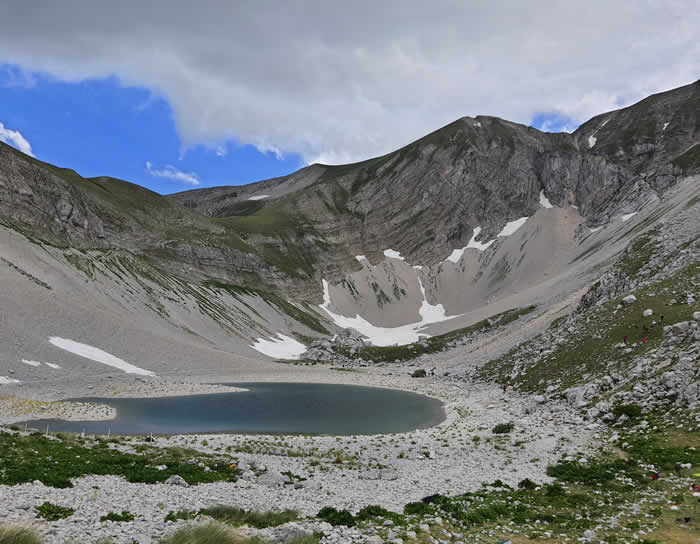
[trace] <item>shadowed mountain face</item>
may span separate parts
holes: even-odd
[[[326,320],[329,312],[349,318],[357,315],[378,327],[406,326],[422,321],[446,330],[457,325],[443,324],[451,315],[475,316],[488,306],[490,314],[561,293],[562,285],[573,285],[572,270],[589,257],[599,255],[588,266],[599,265],[625,246],[635,233],[626,221],[638,211],[639,217],[657,208],[670,188],[700,172],[700,82],[650,97],[630,107],[596,116],[571,134],[551,134],[493,117],[462,118],[388,155],[345,166],[312,165],[288,176],[242,186],[201,189],[163,196],[127,182],[109,178],[81,178],[76,172],[43,163],[0,143],[0,225],[64,251],[128,254],[169,277],[159,286],[165,294],[175,284],[202,307],[203,302],[178,283],[181,279],[200,285],[213,281],[272,292],[278,301],[324,303]],[[306,307],[299,315],[291,304],[283,313],[306,321]],[[267,333],[275,332],[268,319]]]

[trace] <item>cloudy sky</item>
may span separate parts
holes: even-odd
[[[696,1],[471,1],[274,1],[84,0],[0,2],[0,139],[47,161],[74,168],[85,176],[110,175],[134,181],[164,193],[211,185],[238,184],[286,173],[312,162],[343,163],[386,153],[465,115],[495,115],[548,130],[570,130],[593,115],[632,103],[647,95],[695,81],[700,77],[700,4]]]

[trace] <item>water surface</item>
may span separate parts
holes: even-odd
[[[329,434],[334,435],[373,434],[404,432],[436,425],[445,418],[441,401],[414,393],[383,388],[330,384],[280,383],[235,383],[230,385],[245,388],[246,392],[212,394],[157,398],[83,398],[78,400],[107,404],[117,409],[117,418],[109,421],[67,421],[58,419],[31,421],[28,425],[43,430],[48,426],[50,431],[86,432],[92,434],[169,434],[226,432],[239,433]]]

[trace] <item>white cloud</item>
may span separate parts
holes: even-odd
[[[0,61],[19,64],[29,71],[44,71],[65,82],[117,75],[123,84],[147,87],[170,102],[175,123],[185,146],[200,144],[213,146],[231,139],[277,153],[300,152],[306,161],[346,162],[386,153],[464,115],[495,115],[527,124],[536,113],[548,112],[577,124],[593,115],[631,103],[647,95],[694,81],[700,72],[700,42],[697,37],[700,3],[694,0],[656,0],[652,2],[609,2],[605,0],[541,2],[440,2],[429,7],[416,0],[359,1],[341,4],[316,0],[299,3],[234,2],[207,0],[205,9],[192,10],[190,1],[174,0],[103,2],[37,0],[0,3]]]
[[[170,164],[161,169],[154,169],[152,164],[149,160],[145,162],[146,168],[150,175],[190,184],[193,185],[199,185],[200,181],[197,174],[193,172],[187,173],[179,170]]]
[[[31,145],[19,131],[6,128],[2,122],[0,122],[0,141],[4,142],[18,149],[28,155],[33,156]]]

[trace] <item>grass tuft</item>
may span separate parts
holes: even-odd
[[[19,525],[11,525],[7,526],[0,526],[0,544],[41,544],[41,539],[36,531],[30,527]]]

